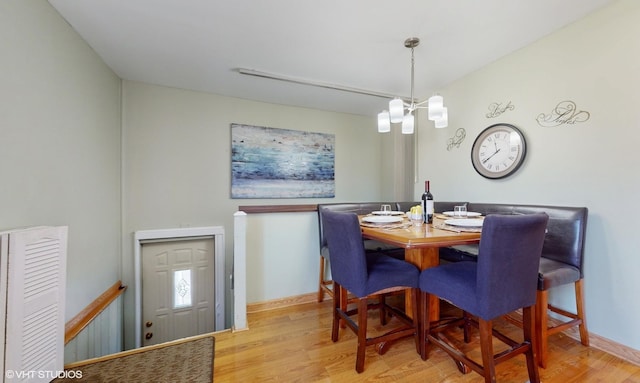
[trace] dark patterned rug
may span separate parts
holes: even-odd
[[[57,383],[72,383],[87,382],[96,383],[145,382],[185,382],[209,383],[213,382],[213,366],[215,343],[215,339],[212,334],[207,334],[178,340],[87,360],[73,363],[65,366],[64,377],[60,377],[51,381]]]

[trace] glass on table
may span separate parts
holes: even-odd
[[[382,215],[390,215],[391,213],[391,205],[387,204],[383,204],[382,203],[381,208]]]
[[[423,217],[424,216],[420,213],[409,213],[409,218],[412,225],[412,226],[417,227],[418,227],[422,226],[424,222]]]
[[[454,217],[457,218],[467,218],[467,209],[466,205],[461,205],[459,206],[454,206]]]

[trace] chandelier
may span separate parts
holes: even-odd
[[[415,123],[415,111],[418,109],[428,109],[428,119],[434,121],[435,128],[444,128],[448,126],[448,116],[447,109],[443,103],[443,97],[439,95],[435,95],[424,101],[416,103],[414,97],[414,48],[419,45],[420,40],[416,37],[412,37],[405,40],[404,46],[411,49],[411,95],[410,102],[406,102],[399,98],[395,98],[389,102],[389,110],[384,110],[378,114],[378,132],[383,133],[391,131],[391,123],[402,123],[402,134],[413,134]]]

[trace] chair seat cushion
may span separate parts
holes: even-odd
[[[423,291],[435,295],[461,309],[486,320],[491,320],[521,307],[518,303],[513,301],[511,296],[503,295],[491,298],[491,305],[486,301],[490,298],[482,299],[476,290],[477,282],[477,272],[478,262],[463,261],[446,264],[423,270],[419,278],[419,288]]]
[[[423,291],[433,294],[467,311],[477,315],[478,301],[475,289],[476,284],[477,262],[462,261],[457,263],[443,264],[437,267],[429,268],[422,271],[419,278],[419,288]]]
[[[412,288],[418,288],[418,278],[420,271],[416,266],[380,253],[366,253],[368,278],[363,288],[357,287],[348,288],[353,294],[359,297],[364,297],[385,289],[393,287],[402,286]]]
[[[575,282],[580,279],[580,271],[578,268],[568,264],[543,257],[541,257],[538,276],[538,290],[547,290],[553,287]]]

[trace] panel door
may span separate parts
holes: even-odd
[[[197,239],[151,242],[143,243],[141,251],[142,265],[142,345],[145,346],[214,331],[215,327],[214,238]]]

